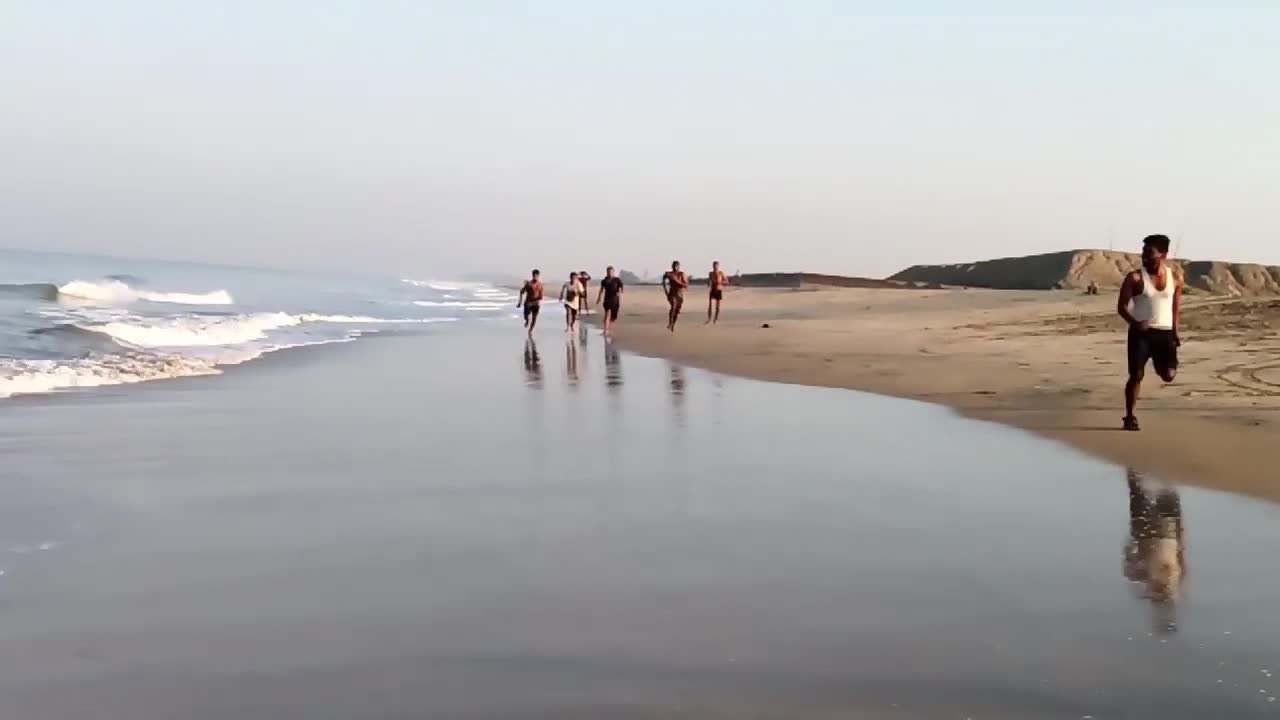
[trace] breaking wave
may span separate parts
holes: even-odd
[[[116,304],[120,304],[141,301],[190,305],[230,305],[234,303],[232,296],[224,289],[205,293],[161,292],[135,289],[126,283],[116,280],[100,283],[76,280],[56,287],[57,295],[86,300]]]

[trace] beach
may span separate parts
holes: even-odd
[[[965,415],[1026,429],[1107,459],[1185,482],[1280,501],[1280,477],[1270,466],[1280,406],[1280,300],[1265,298],[1227,300],[1189,295],[1184,311],[1180,370],[1175,384],[1165,386],[1149,371],[1138,410],[1143,432],[1120,433],[1126,365],[1124,324],[1116,315],[1114,295],[1089,296],[1076,291],[857,289],[735,289],[726,295],[719,325],[704,327],[706,290],[691,289],[677,334],[665,331],[666,302],[658,288],[636,286],[627,293],[617,338],[627,349],[721,372],[770,381],[855,389],[945,405]]]
[[[730,293],[723,327],[703,328],[692,311],[675,337],[663,336],[656,289],[631,288],[616,343],[586,324],[570,335],[552,311],[527,340],[509,290],[473,281],[309,273],[34,255],[25,270],[11,262],[0,299],[0,452],[0,692],[6,717],[45,720],[165,720],[169,718],[521,720],[527,718],[971,718],[1272,717],[1280,700],[1280,629],[1271,620],[1280,585],[1269,571],[1280,541],[1273,503],[1168,482],[1171,476],[1095,457],[1019,429],[960,415],[937,403],[962,380],[991,419],[1018,387],[993,357],[1020,345],[1028,384],[1044,369],[1032,347],[1048,342],[1058,364],[1089,351],[1089,333],[1069,356],[1055,337],[1092,328],[1076,297],[1046,294],[760,291]],[[880,381],[865,392],[838,388],[847,367]],[[1146,426],[1156,429],[1172,399],[1155,390]],[[1057,307],[1054,317],[1026,330],[1024,307]],[[1197,329],[1187,347],[1229,340]],[[1207,305],[1230,325],[1259,323]],[[1065,392],[1049,382],[1024,397]]]
[[[1174,603],[1149,602],[1128,566],[1135,551],[1126,476],[1153,489],[1163,484],[1007,427],[960,418],[939,407],[876,395],[739,379],[628,353],[590,333],[574,338],[548,326],[528,345],[512,319],[283,351],[207,376],[11,400],[0,409],[7,472],[0,488],[0,691],[8,717],[50,720],[357,718],[1016,718],[1272,716],[1280,633],[1268,614],[1280,599],[1280,586],[1266,569],[1280,542],[1271,505],[1214,492],[1183,489],[1176,522],[1185,524],[1190,583]]]

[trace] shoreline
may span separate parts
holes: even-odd
[[[660,292],[646,289],[627,295],[615,337],[622,349],[721,373],[774,382],[847,389],[943,405],[966,417],[1016,427],[1068,445],[1096,457],[1182,483],[1280,502],[1280,476],[1269,464],[1280,419],[1280,337],[1280,299],[1194,299],[1185,310],[1180,374],[1176,383],[1164,386],[1149,372],[1137,411],[1144,428],[1138,433],[1120,431],[1126,370],[1123,328],[1110,295],[1088,296],[1069,291],[801,289],[797,290],[737,289],[726,295],[720,324],[705,326],[705,294],[690,292],[676,334],[665,331],[665,302]]]

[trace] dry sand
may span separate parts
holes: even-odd
[[[1115,315],[1113,295],[1087,296],[1075,291],[809,289],[790,290],[738,289],[727,292],[720,325],[705,327],[706,291],[691,290],[676,334],[665,331],[665,300],[657,287],[632,287],[626,293],[617,338],[624,348],[706,369],[770,381],[847,388],[944,404],[972,417],[1025,428],[1121,464],[1183,482],[1280,501],[1280,471],[1275,467],[1280,421],[1280,299],[1189,299],[1183,315],[1181,367],[1176,384],[1165,386],[1149,371],[1138,410],[1143,432],[1119,432],[1126,370],[1124,323]]]

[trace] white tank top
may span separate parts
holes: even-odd
[[[1134,297],[1132,313],[1133,317],[1140,322],[1147,322],[1152,329],[1172,329],[1174,324],[1173,302],[1176,286],[1176,282],[1168,265],[1161,270],[1166,284],[1162,290],[1158,290],[1153,279],[1144,268],[1140,269],[1143,283],[1142,292]]]

